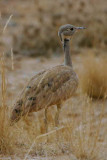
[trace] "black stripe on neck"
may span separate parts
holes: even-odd
[[[65,42],[70,40],[66,38],[64,40]]]
[[[65,38],[64,41],[64,43],[63,46],[65,52],[65,48],[67,44],[68,41],[69,43],[69,39]]]

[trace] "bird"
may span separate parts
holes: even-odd
[[[61,64],[45,70],[41,71],[32,77],[25,86],[23,90],[14,104],[11,115],[11,119],[10,117],[12,123],[15,122],[19,121],[21,117],[26,115],[30,113],[31,112],[37,112],[43,109],[44,109],[45,113],[45,127],[47,133],[48,131],[48,125],[47,114],[48,108],[56,104],[57,108],[57,109],[55,117],[55,127],[59,127],[59,116],[62,105],[63,102],[72,97],[76,90],[77,90],[78,84],[78,77],[75,72],[73,68],[72,62],[70,54],[70,42],[72,37],[77,30],[85,29],[85,27],[76,27],[70,24],[65,24],[67,25],[63,25],[59,28],[58,35],[62,44],[64,52],[64,64]]]

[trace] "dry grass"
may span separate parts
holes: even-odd
[[[103,115],[104,111],[104,106],[102,103],[100,111],[96,116],[96,106],[94,106],[92,102],[86,97],[81,97],[82,102],[81,107],[80,113],[78,118],[74,117],[76,116],[73,105],[69,104],[71,105],[72,121],[71,119],[67,119],[66,122],[62,122],[63,126],[64,127],[59,128],[59,130],[54,131],[56,130],[51,131],[47,134],[43,134],[34,138],[32,144],[29,148],[27,153],[25,157],[28,158],[30,154],[36,154],[36,156],[44,156],[48,158],[48,156],[54,156],[68,154],[69,156],[74,155],[77,159],[86,160],[94,160],[98,159],[100,152],[101,147],[101,143],[99,147],[99,136],[101,132],[101,128]],[[48,134],[48,143],[46,143],[46,140]],[[42,127],[43,129],[43,122],[40,127],[41,128]],[[39,120],[41,119],[40,117]],[[103,155],[102,158],[103,160]]]
[[[1,73],[1,77],[2,81],[1,86],[1,99],[0,114],[0,153],[7,153],[11,152],[13,147],[14,137],[12,137],[12,133],[13,135],[11,128],[9,124],[9,108],[7,106],[7,102],[6,89],[7,91],[6,83],[5,70],[4,57],[5,56],[1,57],[0,61]]]
[[[107,97],[107,73],[106,75],[107,69],[107,59],[106,55],[104,58],[103,56],[97,57],[90,55],[89,55],[85,58],[84,59],[83,66],[83,70],[81,70],[81,74],[80,76],[81,80],[81,84],[83,92],[87,93],[90,97],[97,98],[97,99],[102,98],[103,98]]]
[[[73,128],[72,132],[72,138],[71,140],[72,144],[72,148],[74,152],[74,155],[76,155],[76,157],[82,160],[85,159],[94,159],[94,160],[98,158],[98,153],[100,150],[100,148],[98,148],[98,140],[101,129],[101,123],[103,116],[104,109],[104,105],[102,105],[102,107],[101,111],[98,116],[97,118],[95,114],[96,111],[94,110],[96,110],[91,101],[91,100],[85,97],[83,99],[83,103],[81,104],[82,108],[81,108],[82,110],[80,116],[80,120],[77,124],[76,127],[76,129]]]
[[[6,73],[4,57],[1,57],[1,73],[2,81],[1,90],[2,100],[1,98],[2,105],[0,108],[0,150],[1,154],[8,155],[12,155],[22,157],[29,160],[29,157],[33,157],[37,156],[42,157],[51,157],[55,156],[57,160],[57,155],[63,156],[67,154],[69,160],[69,157],[73,156],[77,159],[97,160],[99,156],[100,152],[99,152],[102,146],[98,147],[99,141],[99,136],[101,132],[102,119],[104,114],[104,105],[102,104],[99,111],[93,103],[88,97],[80,95],[78,97],[74,97],[71,105],[71,102],[68,103],[68,107],[70,104],[70,108],[67,110],[62,109],[61,118],[60,116],[61,125],[57,131],[54,128],[53,118],[51,117],[52,113],[51,112],[52,108],[50,109],[48,114],[49,128],[49,133],[45,134],[44,120],[40,117],[42,113],[34,115],[30,115],[26,117],[21,120],[16,124],[14,126],[10,126],[9,122],[9,118],[10,110],[7,104],[9,99],[6,95],[7,91],[7,84],[5,75]],[[47,137],[48,135],[48,143],[46,143]],[[75,102],[76,98],[79,100]],[[75,107],[77,108],[75,111]]]
[[[8,87],[7,89],[8,81],[6,77],[6,68],[5,59],[4,55],[3,55],[0,60],[1,82],[1,87],[0,107],[0,154],[9,155],[14,154],[16,151],[18,154],[18,148],[20,153],[20,148],[19,148],[21,145],[25,147],[23,144],[24,144],[24,141],[26,141],[26,146],[31,144],[29,139],[28,138],[27,134],[30,134],[31,126],[33,129],[33,124],[31,125],[30,126],[28,131],[26,126],[30,124],[23,125],[25,124],[21,121],[22,122],[17,125],[17,124],[13,126],[10,125],[10,117],[12,106],[10,106],[9,107],[8,102],[12,100],[11,99],[10,97],[7,97]],[[30,136],[31,138],[32,141],[32,136]],[[33,136],[33,131],[32,134]],[[21,134],[21,138],[20,136]],[[11,103],[12,105],[12,102]]]

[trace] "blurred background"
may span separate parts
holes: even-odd
[[[35,157],[36,156],[48,156],[57,155],[53,159],[59,160],[59,155],[65,157],[61,157],[61,160],[70,159],[72,153],[76,156],[78,160],[105,160],[107,156],[107,0],[0,0],[0,158],[2,153],[4,158],[4,154],[13,154],[15,157],[23,155],[20,160],[26,159],[25,153]],[[75,70],[79,78],[79,86],[74,96],[65,103],[63,105],[60,116],[60,127],[64,126],[64,128],[59,131],[61,137],[58,140],[55,133],[49,136],[49,144],[46,145],[45,137],[33,146],[32,145],[35,141],[35,137],[45,133],[44,116],[44,111],[42,110],[39,112],[31,114],[20,121],[11,128],[9,123],[10,111],[25,85],[31,77],[35,75],[37,72],[63,63],[64,59],[63,47],[58,36],[58,30],[60,26],[66,24],[71,24],[75,26],[82,26],[87,27],[87,29],[76,33],[72,38],[71,45],[71,52],[74,70]],[[56,107],[50,107],[48,113],[49,131],[55,130],[54,123],[54,114],[56,111]],[[98,156],[101,158],[94,158]],[[18,159],[17,157],[12,159]],[[30,154],[30,149],[32,150]]]
[[[84,26],[88,28],[84,32],[80,32],[73,37],[72,46],[73,44],[72,51],[73,54],[82,53],[84,49],[87,53],[87,49],[92,50],[97,54],[101,54],[106,52],[107,46],[107,1],[105,0],[66,0],[57,0],[53,1],[47,0],[0,0],[0,10],[1,14],[0,19],[0,25],[1,32],[3,27],[11,14],[13,16],[2,38],[2,35],[0,35],[0,50],[5,47],[5,51],[9,56],[10,52],[10,49],[12,46],[14,54],[29,56],[45,56],[43,57],[54,55],[60,55],[63,50],[59,39],[57,35],[58,30],[59,26],[63,25],[68,23],[77,26]]]

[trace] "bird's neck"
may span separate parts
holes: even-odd
[[[64,64],[68,66],[72,67],[72,62],[70,54],[70,40],[66,39],[64,39],[64,44],[63,44],[65,56],[64,57]]]

